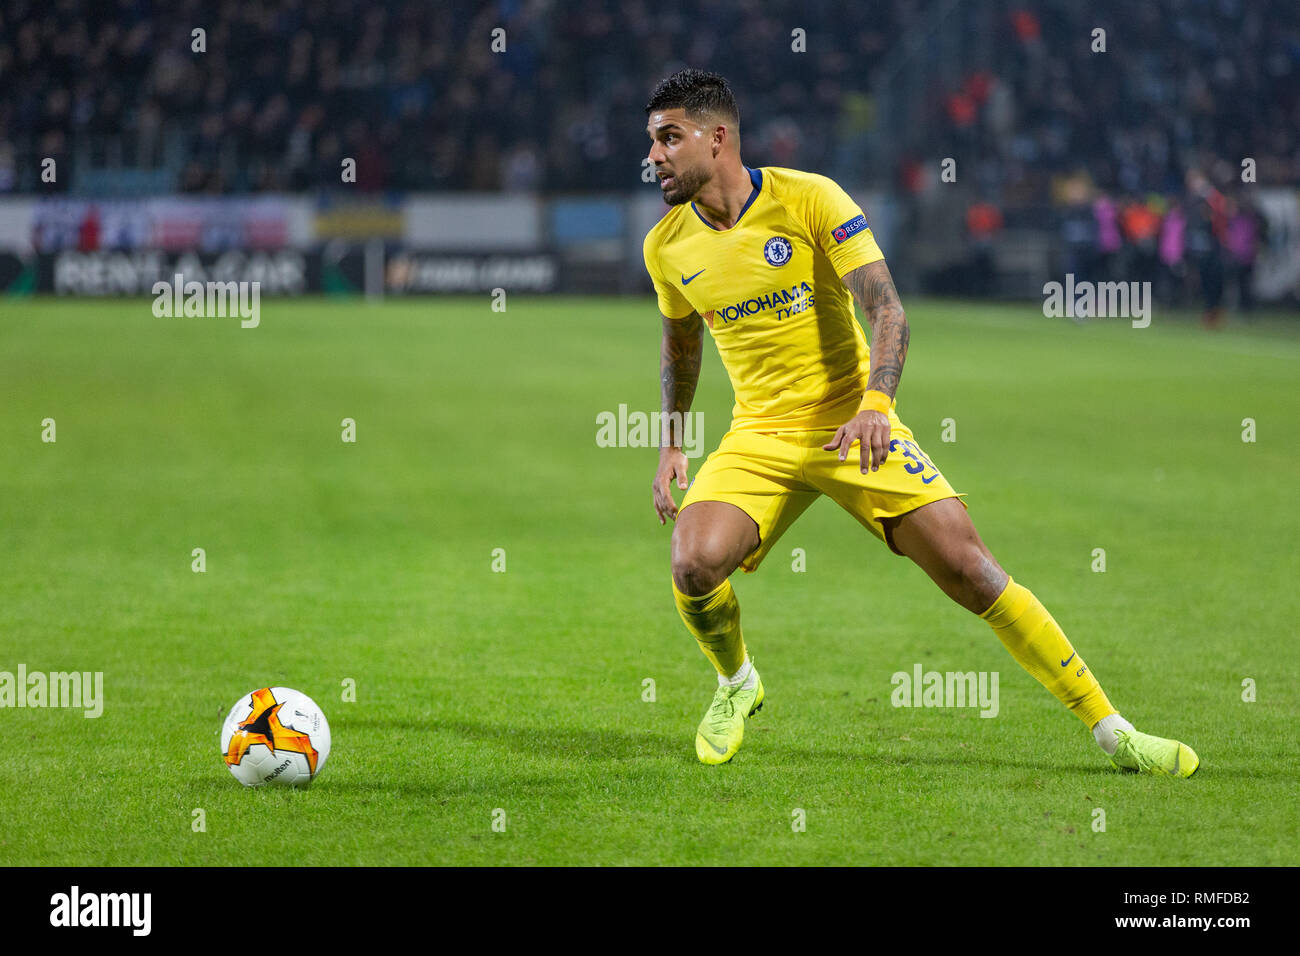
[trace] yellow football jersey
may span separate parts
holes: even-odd
[[[647,235],[642,252],[664,315],[676,319],[697,311],[707,323],[735,391],[732,430],[782,431],[836,428],[856,414],[869,377],[869,343],[854,313],[852,297],[840,278],[857,267],[884,258],[860,208],[835,182],[824,176],[784,168],[768,167],[749,170],[754,189],[735,226],[721,231],[704,221],[691,203],[673,207]]]

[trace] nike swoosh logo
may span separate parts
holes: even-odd
[[[1174,767],[1173,765],[1172,775],[1176,777],[1178,774],[1179,768],[1180,748],[1176,749],[1175,756]]]
[[[1070,655],[1070,657],[1063,661],[1061,661],[1061,666],[1066,667],[1072,659],[1076,656],[1077,652],[1075,652]]]
[[[719,747],[708,740],[701,735],[701,739],[705,739],[705,741],[714,751],[716,753],[724,756],[727,751],[727,747]]]
[[[706,269],[701,269],[700,271],[688,278],[683,275],[681,280],[683,285],[688,284],[701,274]]]
[[[921,479],[923,483],[928,484],[934,480],[938,477],[938,472],[928,478],[923,478]]]

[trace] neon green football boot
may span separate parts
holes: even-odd
[[[1121,770],[1187,779],[1192,776],[1200,766],[1199,757],[1191,748],[1179,741],[1161,738],[1136,731],[1116,730],[1117,744],[1115,754],[1110,758],[1112,765]]]
[[[696,750],[699,760],[708,765],[718,765],[729,761],[738,751],[743,740],[745,719],[760,710],[764,702],[765,694],[762,680],[754,670],[755,684],[753,688],[718,686],[711,704],[697,730]]]

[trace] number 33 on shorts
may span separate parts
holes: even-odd
[[[889,453],[901,453],[908,461],[904,466],[905,471],[910,474],[921,476],[920,480],[927,485],[939,476],[939,471],[915,442],[910,439],[899,439],[895,438],[890,441],[889,448]]]

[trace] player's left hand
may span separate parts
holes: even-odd
[[[847,423],[839,427],[830,443],[823,446],[824,450],[831,451],[839,449],[839,458],[843,462],[854,442],[860,442],[861,452],[860,472],[876,471],[887,458],[891,432],[888,416],[878,411],[867,410],[861,412]]]

